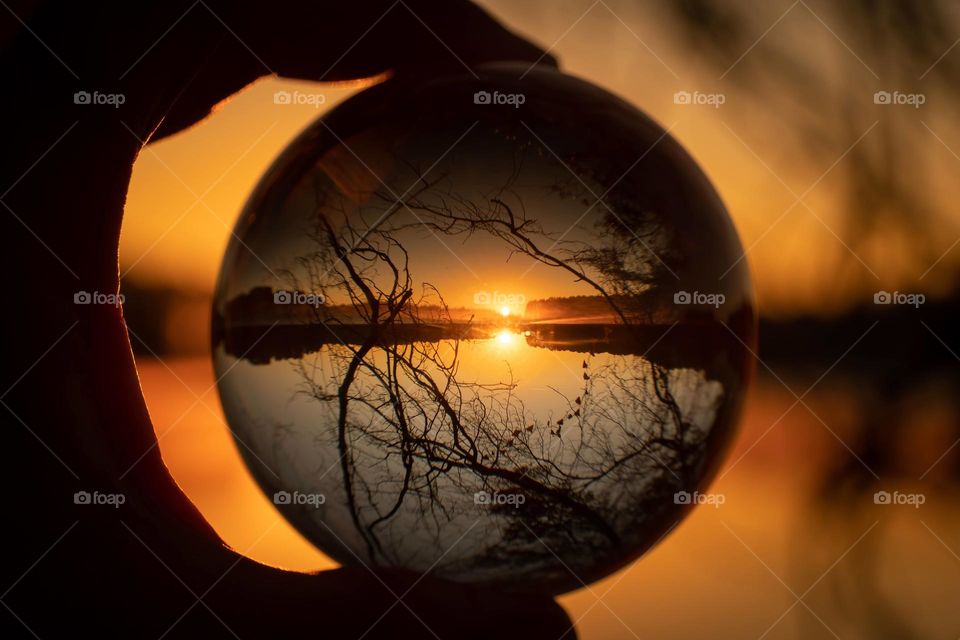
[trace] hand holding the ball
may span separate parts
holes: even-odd
[[[553,64],[551,56],[511,33],[473,4],[461,0],[237,3],[208,0],[204,2],[136,2],[110,7],[80,3],[36,2],[16,9],[22,22],[4,33],[3,71],[10,93],[30,99],[4,101],[5,181],[4,251],[29,278],[16,278],[10,293],[30,314],[6,317],[4,402],[13,414],[3,468],[7,486],[31,486],[11,497],[10,512],[21,514],[25,524],[11,533],[17,557],[11,561],[5,604],[17,615],[4,621],[17,631],[51,638],[94,628],[116,637],[293,637],[306,634],[328,637],[561,637],[571,626],[563,611],[549,598],[507,596],[394,571],[369,571],[362,567],[305,575],[262,566],[225,547],[166,471],[141,394],[127,334],[118,307],[72,304],[77,291],[117,292],[117,244],[131,168],[143,145],[174,134],[202,120],[219,103],[258,78],[271,75],[320,81],[345,81],[391,72],[428,73],[503,59]],[[101,511],[72,501],[73,494],[90,489],[126,496],[122,507]],[[102,110],[73,96],[96,90],[125,98]]]

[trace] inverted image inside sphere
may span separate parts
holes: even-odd
[[[693,161],[663,129],[634,108],[598,88],[548,68],[529,71],[507,65],[485,67],[479,74],[428,80],[395,78],[354,97],[311,126],[277,160],[246,205],[225,256],[214,302],[214,357],[223,406],[241,452],[266,494],[308,539],[340,562],[425,571],[451,580],[548,593],[566,592],[604,576],[641,555],[679,520],[717,468],[735,425],[747,378],[755,323],[749,279],[736,232],[715,192]]]

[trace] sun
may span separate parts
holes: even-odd
[[[514,343],[516,337],[514,333],[506,329],[504,329],[497,333],[495,337],[495,341],[499,346],[504,347],[512,346]]]
[[[504,317],[508,317],[510,314],[510,309],[508,306],[504,306],[500,308],[500,314]]]

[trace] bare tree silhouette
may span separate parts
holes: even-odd
[[[314,248],[286,273],[292,286],[346,302],[316,308],[311,323],[335,336],[362,325],[362,337],[328,346],[329,372],[307,358],[295,362],[302,381],[300,392],[329,408],[334,426],[327,441],[338,453],[344,500],[366,558],[373,563],[417,565],[398,542],[411,527],[432,538],[441,552],[449,530],[464,531],[480,509],[489,509],[499,533],[483,535],[483,549],[470,560],[451,559],[437,570],[477,569],[494,559],[520,565],[550,581],[570,580],[566,567],[587,576],[599,566],[614,566],[645,537],[636,526],[674,508],[671,494],[694,485],[704,464],[704,444],[724,392],[721,383],[677,374],[638,355],[582,359],[580,389],[574,394],[554,390],[554,402],[546,415],[528,408],[511,373],[505,380],[466,380],[460,373],[462,342],[481,328],[472,320],[456,323],[440,290],[428,283],[417,285],[403,237],[425,231],[447,237],[483,234],[502,242],[510,256],[519,254],[591,287],[609,306],[611,321],[627,331],[649,319],[649,313],[635,297],[656,284],[660,271],[643,251],[644,242],[611,232],[616,216],[611,209],[588,235],[550,232],[527,208],[512,182],[481,198],[471,199],[458,192],[448,174],[431,179],[418,172],[416,186],[400,201],[386,187],[363,195],[358,204],[317,184],[311,236]],[[448,327],[443,340],[397,340],[401,330],[406,336],[437,325]],[[476,495],[523,496],[522,507],[510,502],[478,505],[463,501]],[[700,404],[677,400],[677,384],[688,398],[704,398]],[[423,568],[436,561],[434,550]]]

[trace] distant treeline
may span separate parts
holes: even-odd
[[[233,324],[297,324],[334,320],[349,324],[363,321],[354,305],[332,304],[319,305],[290,303],[278,303],[276,295],[285,291],[261,285],[230,300],[225,305],[223,316]],[[609,300],[599,296],[553,297],[529,301],[521,315],[526,322],[561,322],[587,318],[600,323],[615,323],[619,321],[610,301],[631,318],[641,322],[655,320],[639,297],[614,296]],[[494,307],[442,307],[436,304],[410,304],[409,308],[420,322],[431,323],[455,322],[460,323],[471,321],[481,324],[500,320],[499,309]]]

